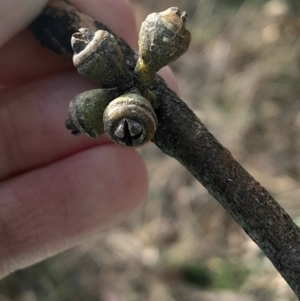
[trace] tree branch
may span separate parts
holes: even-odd
[[[300,230],[285,211],[263,187],[238,163],[234,159],[228,150],[219,143],[181,99],[172,91],[166,85],[160,77],[156,76],[150,87],[159,95],[160,106],[156,111],[159,124],[153,141],[162,151],[176,159],[190,171],[222,205],[268,257],[300,299]],[[51,0],[38,18],[29,26],[41,44],[57,53],[62,54],[70,58],[73,54],[70,44],[71,35],[81,27],[85,27],[92,30],[103,29],[111,32],[106,26],[79,12],[65,1],[59,0]],[[128,68],[134,69],[136,58],[133,50],[119,37],[118,42],[123,52]]]

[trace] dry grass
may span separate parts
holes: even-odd
[[[84,244],[36,266],[16,273],[2,282],[0,300],[39,301],[57,300],[150,301],[215,301],[247,301],[296,300],[292,292],[278,273],[256,246],[224,210],[190,174],[174,160],[164,155],[153,144],[141,149],[148,166],[150,181],[150,190],[148,198],[135,214],[123,224]],[[193,39],[189,52],[172,66],[179,78],[182,97],[218,139],[255,178],[260,181],[293,217],[300,215],[299,195],[300,165],[299,155],[300,131],[300,63],[300,2],[274,0],[268,2],[250,1],[241,2],[208,0],[144,1],[132,0],[139,23],[148,12],[162,10],[170,6],[178,6],[188,11],[190,18],[188,26],[192,33]]]

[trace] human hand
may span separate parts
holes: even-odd
[[[75,95],[98,86],[94,83],[90,82],[78,75],[70,62],[41,47],[28,29],[19,31],[30,23],[46,4],[46,0],[0,0],[0,124],[1,128],[0,141],[0,278],[15,270],[32,264],[69,248],[79,243],[121,220],[136,208],[144,198],[147,190],[147,175],[145,166],[141,157],[134,149],[122,148],[111,143],[105,136],[100,139],[92,139],[82,136],[74,137],[64,128],[64,122],[68,113],[68,103]],[[72,0],[71,2],[82,11],[108,26],[132,46],[136,44],[136,30],[133,14],[125,0]],[[165,79],[170,86],[176,89],[176,81],[169,71],[165,68]]]

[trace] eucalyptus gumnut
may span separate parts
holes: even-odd
[[[94,33],[90,30],[82,27],[78,32],[74,33],[71,40],[72,49],[74,50],[73,63],[80,74],[85,76],[96,82],[100,83],[105,87],[113,87],[132,80],[132,76],[127,69],[125,64],[123,55],[117,42],[114,36],[108,32],[103,30],[99,30]]]
[[[153,13],[148,16],[142,24],[139,34],[139,49],[140,55],[137,63],[136,70],[140,75],[144,81],[149,81],[154,74],[163,67],[174,61],[187,51],[191,40],[191,34],[185,27],[187,16],[186,12],[180,14],[180,10],[176,7],[172,7],[160,13]]]
[[[73,135],[77,135],[83,133],[90,137],[94,138],[98,138],[104,133],[104,129],[103,116],[105,110],[108,105],[118,94],[112,89],[95,89],[93,90],[89,90],[77,95],[69,104],[69,116],[66,122],[67,129],[71,130]]]
[[[151,140],[155,133],[158,124],[156,115],[150,103],[147,99],[136,93],[130,93],[128,94],[124,94],[110,102],[105,111],[103,116],[105,131],[112,140],[116,143],[125,146],[140,146]]]

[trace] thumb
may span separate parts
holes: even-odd
[[[23,1],[15,0],[0,0],[0,47],[14,35],[19,31],[30,23],[39,13],[45,5],[48,0],[21,0]]]

